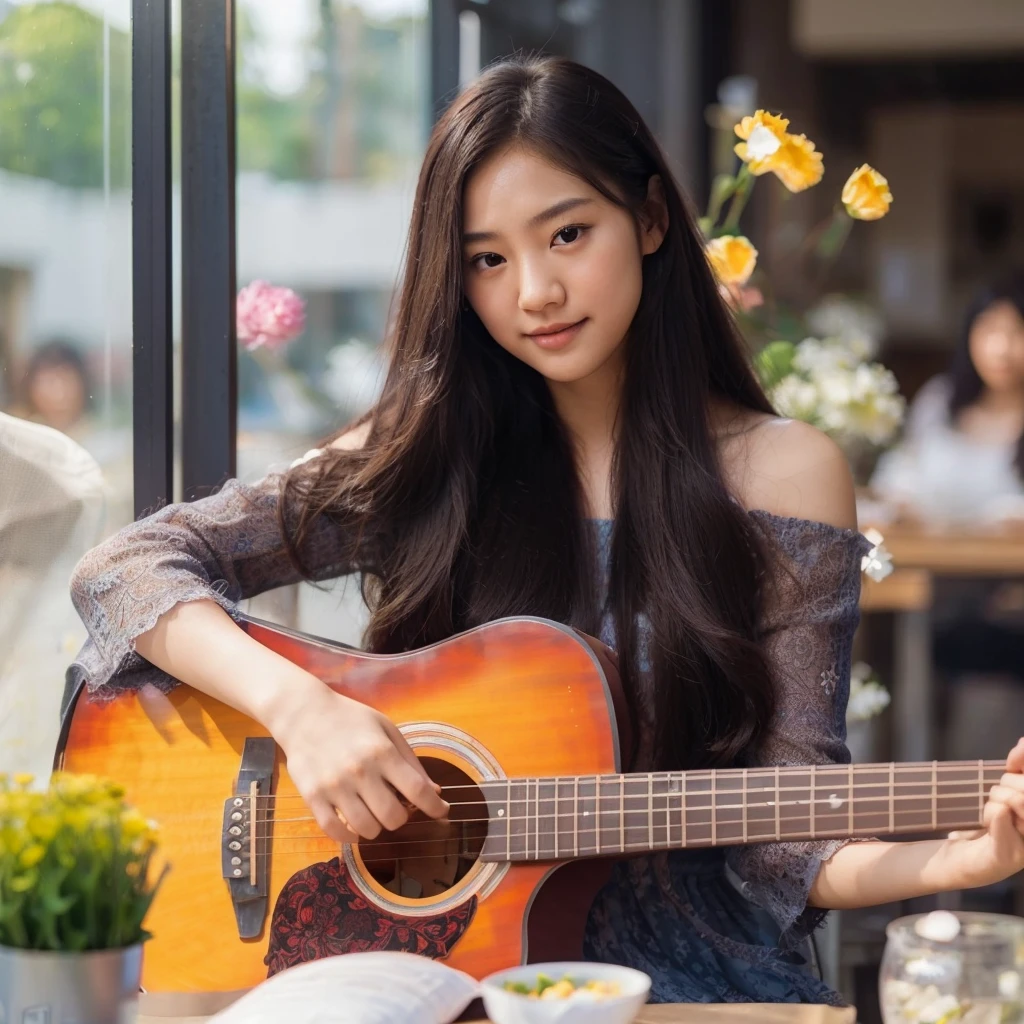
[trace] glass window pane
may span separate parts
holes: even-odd
[[[263,307],[258,293],[239,313],[238,476],[252,479],[273,466],[284,466],[373,403],[382,370],[380,353],[404,243],[416,177],[430,124],[427,0],[292,0],[237,0],[237,270],[240,289],[263,281],[268,287],[292,289],[302,306],[305,327],[293,338],[289,317],[262,337],[257,329]],[[292,589],[257,601],[254,612],[315,632],[355,641],[361,623],[352,586],[340,616],[337,594],[328,599],[309,588]]]
[[[84,0],[56,3],[0,0],[0,480],[0,768],[47,772],[52,756],[64,669],[86,635],[67,595],[71,567],[88,547],[132,519],[131,364],[131,277],[130,0]]]

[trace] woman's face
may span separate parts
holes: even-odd
[[[44,423],[59,430],[67,430],[79,420],[85,411],[86,396],[82,378],[75,368],[66,364],[52,364],[40,367],[33,376],[28,389],[29,402]]]
[[[1024,321],[1014,305],[1007,301],[999,301],[994,303],[975,319],[969,334],[969,350],[972,363],[985,386],[992,391],[999,392],[1024,390]]]
[[[631,212],[610,202],[587,183],[526,149],[509,147],[494,154],[474,171],[466,183],[464,198],[464,285],[466,298],[496,343],[553,382],[574,383],[620,363],[625,338],[639,304],[642,286],[642,256],[657,249],[664,235],[663,203],[650,228],[639,228]]]

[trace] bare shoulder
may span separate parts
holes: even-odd
[[[372,422],[369,418],[345,431],[331,442],[329,447],[336,449],[351,451],[358,450],[364,447],[368,439],[372,426]]]
[[[760,509],[779,516],[800,518],[827,523],[841,528],[856,529],[856,506],[853,480],[847,459],[837,444],[821,431],[804,422],[751,413],[755,417],[744,431],[727,436],[719,443],[725,482],[736,498],[749,510]]]

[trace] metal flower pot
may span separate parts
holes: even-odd
[[[141,944],[121,949],[78,952],[56,952],[18,949],[0,946],[0,1024],[123,1024],[135,1020],[141,974],[142,948]]]

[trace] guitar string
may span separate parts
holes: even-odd
[[[271,851],[256,851],[256,860],[272,856],[276,853],[293,854],[308,851],[323,852],[340,851],[346,845],[374,848],[371,843],[379,843],[386,847],[413,846],[418,849],[431,844],[449,846],[462,840],[456,838],[415,841],[397,841],[377,840],[355,844],[330,843],[326,836],[316,837],[293,837],[292,842],[303,840],[301,845],[279,849],[282,840],[275,841]],[[653,847],[647,842],[602,842],[600,852],[652,852],[656,850],[740,846],[738,837],[729,837],[714,842],[711,837],[695,839],[691,836],[686,846],[673,842],[670,833],[664,843],[656,843]],[[873,837],[879,835],[914,834],[930,834],[934,831],[917,825],[900,825],[892,829],[873,829],[865,825],[852,830],[844,829],[823,835],[809,831],[797,832],[785,836],[784,841],[825,840],[835,838]],[[576,859],[552,847],[550,854],[529,856],[529,843],[524,843],[526,849],[499,857],[495,861],[522,861]],[[383,863],[394,861],[432,860],[444,856],[443,852],[429,854],[415,854],[368,858],[361,855],[364,863]],[[943,826],[936,831],[970,830],[978,827],[974,820]],[[748,843],[777,842],[775,834],[748,836]],[[576,831],[576,837],[596,835],[597,828]],[[575,833],[559,831],[558,836],[564,837],[567,846]],[[482,856],[484,843],[479,851],[471,854],[465,859],[479,860]],[[594,850],[584,851],[583,856],[595,856],[599,850],[595,839]],[[514,840],[527,840],[526,834],[513,836]],[[321,847],[326,839],[330,844],[326,850]]]
[[[560,812],[552,812],[511,815],[493,815],[477,818],[449,818],[452,824],[478,824],[482,822],[543,821],[548,822],[566,818],[570,820],[578,819],[579,815]],[[655,808],[654,814],[685,812],[687,827],[712,824],[711,815],[705,820],[698,816],[701,811],[712,811],[711,807],[687,807],[680,805],[662,808]],[[311,814],[299,817],[285,818],[255,818],[255,824],[289,824],[316,820]],[[834,807],[826,799],[813,801],[826,806],[828,811],[815,810],[815,814],[825,818],[832,816],[848,818],[850,809]],[[952,806],[944,805],[941,809],[945,813],[977,809],[977,800],[972,798],[969,802]],[[779,807],[807,807],[810,812],[810,801],[777,801]],[[743,810],[744,804],[723,804],[718,806],[717,811]],[[439,819],[431,819],[409,822],[401,827],[437,824]],[[931,813],[931,798],[905,796],[894,800],[929,800],[927,812]],[[860,814],[886,814],[882,808],[860,809]],[[647,813],[647,806],[640,808],[627,808],[625,814]],[[805,815],[782,817],[781,821],[801,821]],[[775,803],[754,805],[766,809],[770,806],[774,820]],[[946,799],[950,800],[970,796],[967,794],[950,794]],[[616,830],[618,825],[601,825],[601,831]],[[619,812],[616,807],[609,811],[594,811],[600,814],[611,814]],[[732,820],[722,824],[741,824],[741,820]],[[626,827],[642,827],[638,823]],[[315,838],[298,836],[293,839]],[[753,823],[760,823],[756,818]]]
[[[603,787],[628,785],[648,786],[647,776],[611,775],[553,775],[534,778],[489,778],[464,785],[446,785],[441,787],[442,794],[458,790],[507,789],[509,785],[529,787],[536,791],[537,786],[572,785],[578,782],[592,786],[596,778]],[[837,772],[835,779],[821,778],[802,785],[778,786],[746,786],[746,793],[791,793],[820,788],[830,785],[841,790],[849,787],[849,769],[844,768],[841,775],[837,769],[824,769]],[[854,787],[857,792],[874,788],[887,791],[910,786],[931,786],[932,779],[867,782],[854,780]],[[297,801],[305,802],[299,794],[268,794],[255,799],[261,803]],[[959,785],[978,786],[978,765],[971,768],[973,775],[962,779],[942,779],[945,786]],[[1000,763],[998,767],[984,767],[985,782],[997,782],[1006,772],[1006,765]],[[687,783],[686,796],[711,796],[711,790],[691,790]],[[671,781],[681,784],[682,780],[669,777],[658,779],[656,775],[651,781]],[[601,799],[618,799],[618,790],[611,794],[601,793]],[[682,788],[674,788],[668,795],[679,796],[683,793]],[[718,794],[738,792],[718,788]],[[703,781],[687,775],[686,782]],[[627,794],[627,796],[647,796],[646,787],[643,794]],[[667,793],[653,793],[656,798]],[[553,796],[544,799],[554,800]]]

